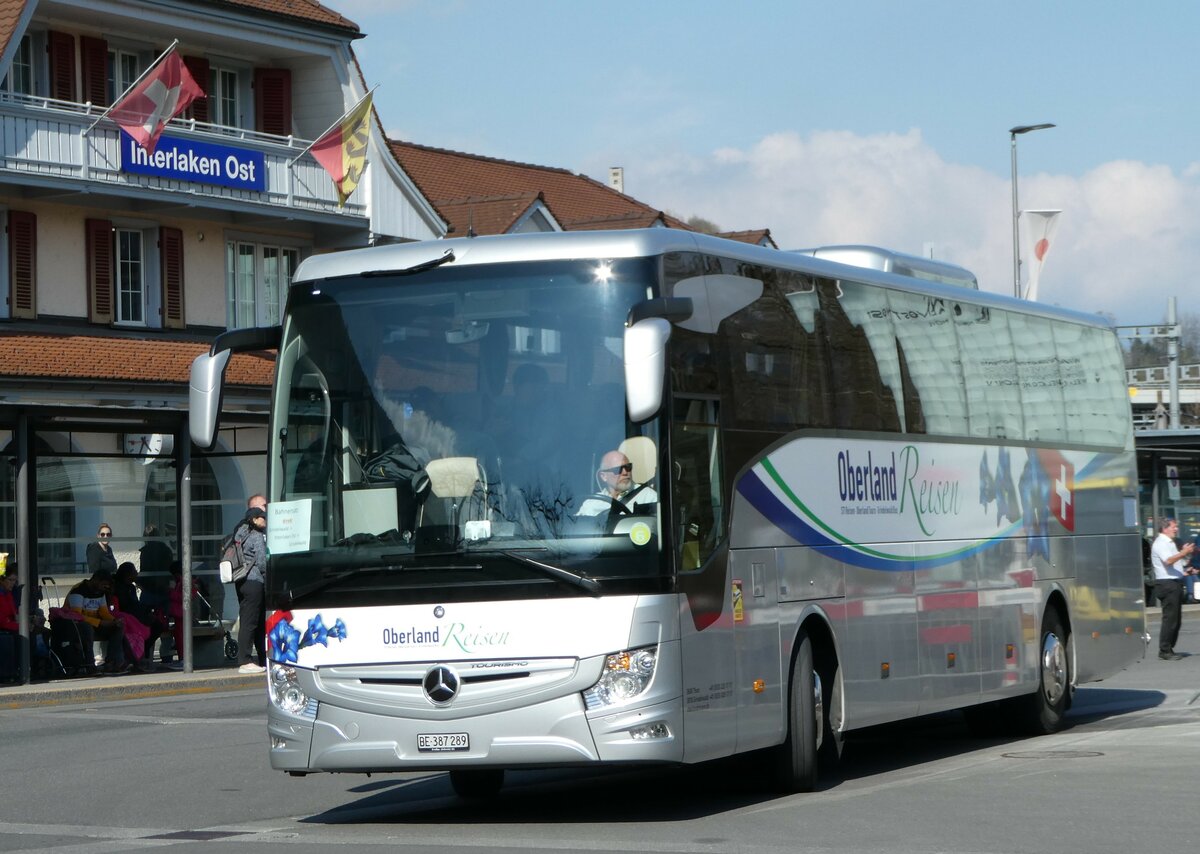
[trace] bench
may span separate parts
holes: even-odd
[[[220,667],[230,663],[231,659],[225,657],[226,631],[224,624],[215,621],[200,622],[192,625],[192,635],[193,666],[198,667],[211,668]]]

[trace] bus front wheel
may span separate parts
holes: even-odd
[[[790,683],[788,733],[784,744],[778,748],[777,777],[780,788],[788,792],[808,792],[816,789],[818,772],[818,758],[824,715],[821,682],[815,670],[812,643],[806,632],[801,631],[797,639],[797,650]]]
[[[451,785],[455,793],[461,798],[474,800],[491,798],[497,794],[503,785],[504,775],[503,769],[464,769],[451,771],[449,775]]]

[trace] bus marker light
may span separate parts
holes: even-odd
[[[653,723],[636,727],[630,730],[630,735],[633,740],[645,740],[665,738],[669,738],[671,735],[669,728],[665,722],[658,721]]]
[[[757,694],[762,693],[765,689],[765,681],[761,679],[756,679],[753,683],[753,692]]]

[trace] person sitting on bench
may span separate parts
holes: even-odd
[[[106,641],[105,665],[102,672],[109,674],[121,674],[129,671],[132,667],[126,661],[124,651],[124,623],[121,618],[113,615],[107,604],[107,597],[113,587],[113,578],[110,572],[102,570],[72,587],[66,598],[66,608],[81,615],[82,619],[78,625],[85,656],[91,655],[94,639]]]

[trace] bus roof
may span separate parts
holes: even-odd
[[[861,264],[854,265],[813,253],[821,250],[782,251],[694,232],[665,228],[627,230],[534,233],[457,238],[394,244],[315,255],[303,260],[296,272],[292,284],[347,277],[372,272],[401,271],[438,260],[448,251],[454,252],[453,267],[525,261],[648,257],[673,252],[699,252],[831,278],[853,279],[886,287],[901,288],[935,297],[962,300],[1018,312],[1058,318],[1092,326],[1108,327],[1109,323],[1099,315],[1014,298],[1010,296],[977,290],[964,295],[965,281],[949,284],[927,276],[916,277]],[[974,281],[972,273],[955,265],[943,265],[957,270]],[[896,257],[915,258],[894,253]],[[889,252],[872,247],[877,252]]]
[[[834,261],[848,265],[868,268],[924,280],[935,281],[979,290],[976,276],[965,268],[955,264],[868,245],[835,245],[793,251],[797,253]]]

